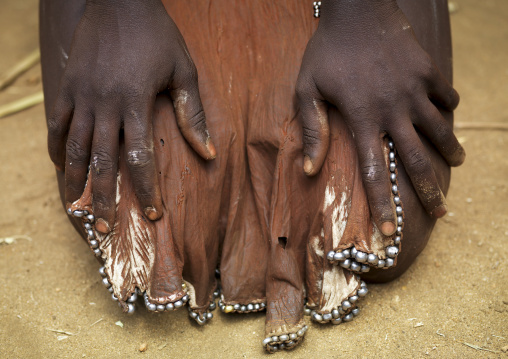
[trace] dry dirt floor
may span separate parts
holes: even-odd
[[[428,246],[412,267],[399,279],[389,284],[371,285],[369,295],[361,304],[361,315],[353,322],[335,327],[311,324],[305,342],[294,351],[274,355],[280,358],[508,358],[508,131],[489,128],[489,123],[498,122],[508,126],[508,0],[461,0],[454,2],[459,8],[452,16],[454,43],[455,85],[461,95],[461,103],[456,113],[457,124],[483,126],[479,129],[463,128],[456,131],[468,154],[466,163],[453,171],[448,200],[450,213],[438,222]],[[264,335],[264,314],[226,316],[216,312],[211,325],[199,327],[190,321],[184,309],[169,315],[151,315],[142,307],[132,316],[124,315],[101,284],[98,272],[99,265],[68,221],[60,205],[53,166],[47,155],[45,119],[42,105],[0,120],[0,238],[19,236],[12,244],[0,243],[0,358],[267,358],[261,346]],[[36,0],[2,0],[0,7],[0,73],[4,72],[38,46],[38,6]],[[0,105],[41,90],[40,67],[35,67],[0,94]],[[145,353],[139,350],[144,343],[147,347]]]

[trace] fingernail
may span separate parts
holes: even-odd
[[[304,158],[304,172],[307,174],[311,174],[313,170],[313,165],[311,160],[309,156],[307,155],[305,155]]]
[[[145,211],[145,215],[151,220],[154,221],[158,219],[159,218],[159,214],[157,210],[155,208],[151,207],[146,207],[144,213]]]
[[[104,219],[100,218],[96,220],[95,226],[96,230],[104,234],[106,234],[110,232],[111,230],[109,225]]]
[[[382,233],[386,236],[392,235],[395,231],[395,224],[391,222],[385,222],[381,224],[381,228],[380,229]]]
[[[431,216],[435,218],[440,218],[444,216],[448,211],[448,207],[447,204],[443,204],[431,211]]]
[[[215,159],[217,154],[216,149],[214,145],[210,140],[207,144],[207,148],[209,152],[210,156],[210,159]]]

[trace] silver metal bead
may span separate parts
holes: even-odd
[[[352,312],[353,316],[357,316],[358,315],[360,310],[357,308],[353,309]]]
[[[186,303],[189,299],[189,295],[187,294],[185,295],[181,298],[182,302]]]
[[[157,310],[157,306],[156,305],[152,303],[148,303],[148,305],[146,305],[146,306],[148,310],[149,311],[153,312]]]
[[[385,250],[387,256],[391,258],[393,258],[397,256],[398,252],[398,248],[394,246],[387,246]]]
[[[334,325],[337,325],[342,323],[342,318],[335,318],[337,319],[334,319],[330,322]]]
[[[312,317],[312,319],[318,322],[321,322],[323,319],[322,315],[318,314],[319,313],[314,313]]]
[[[208,312],[207,314],[206,312],[206,316],[207,320],[211,320],[213,317],[213,313]]]
[[[358,261],[360,263],[365,263],[367,261],[367,257],[368,257],[367,253],[362,252],[358,251],[356,255],[356,261]]]
[[[331,313],[327,313],[323,315],[323,320],[328,322],[329,321],[332,319],[332,315]]]
[[[94,233],[92,229],[88,229],[90,230],[87,230],[87,236],[89,240],[91,240],[95,238],[95,237]]]
[[[340,317],[338,316],[340,315],[338,310],[337,309],[333,309],[331,313],[332,314],[332,318],[336,319],[336,318]]]
[[[395,160],[395,153],[393,152],[389,152],[389,160],[392,162],[396,161]]]
[[[342,302],[342,305],[341,305],[344,310],[350,309],[352,306],[352,304],[347,300],[346,300]]]
[[[367,295],[368,291],[367,287],[364,287],[360,288],[357,292],[358,296],[363,297]]]
[[[402,235],[402,226],[399,225],[397,228],[396,235],[400,235],[398,236]]]
[[[271,352],[276,352],[278,349],[278,345],[268,345],[267,347],[267,351],[268,350]]]
[[[335,252],[334,251],[330,251],[329,253],[328,251],[327,258],[329,261],[333,261],[334,259]]]
[[[304,315],[310,316],[312,311],[310,311],[312,310],[308,308],[304,308]]]
[[[114,291],[113,287],[112,286],[107,289],[110,293],[111,293],[115,292]]]
[[[396,183],[397,177],[396,179],[396,175],[395,173],[391,173],[390,176],[390,180],[392,183]]]
[[[359,299],[358,295],[354,295],[350,297],[349,298],[348,300],[352,303],[354,303],[358,301]]]
[[[70,208],[68,208],[66,212],[67,212],[68,215],[72,215],[72,209]]]
[[[105,268],[104,266],[103,266],[99,268],[99,272],[102,277],[106,277]]]
[[[289,340],[289,336],[284,334],[285,335],[280,335],[279,337],[279,341],[284,342]]]
[[[214,291],[213,295],[215,298],[219,297],[220,293],[219,290],[215,290],[217,291]]]
[[[343,320],[346,322],[349,322],[353,320],[353,316],[350,312],[350,314],[346,315]]]
[[[262,343],[263,346],[265,346],[272,342],[272,338],[270,337],[266,338],[265,338]]]
[[[389,167],[390,172],[394,173],[396,170],[396,166],[395,162],[390,162]]]
[[[206,317],[204,317],[202,318],[198,316],[199,317],[195,317],[197,318],[195,319],[198,324],[200,325],[204,325],[206,322]]]
[[[403,223],[403,218],[402,216],[398,216],[397,219],[397,224],[400,225]]]
[[[83,211],[79,210],[75,210],[74,212],[73,210],[73,216],[75,217],[79,217],[77,218],[83,217],[84,213]]]
[[[377,266],[378,268],[382,268],[384,267],[386,263],[385,264],[385,260],[380,259],[378,262]]]
[[[351,258],[355,258],[358,251],[357,250],[355,247],[352,247],[351,251],[350,249],[351,257]]]
[[[179,308],[183,306],[183,302],[181,300],[177,300],[179,301],[174,302],[174,306],[175,308]]]
[[[398,215],[402,215],[403,211],[402,207],[400,206],[396,206],[396,214]]]
[[[393,200],[396,205],[400,205],[401,201],[399,196],[395,196]]]
[[[401,242],[401,236],[396,236],[394,239],[394,244],[399,245]]]
[[[298,338],[298,335],[295,333],[290,333],[289,336],[290,339],[293,340],[294,340]]]
[[[163,305],[159,304],[158,306],[157,304],[157,311],[162,312],[165,310],[165,305]]]
[[[263,308],[267,307],[266,306],[266,303],[260,303],[260,307]]]
[[[369,266],[365,264],[361,265],[361,267],[360,272],[365,273],[369,272],[370,270],[370,266]]]
[[[136,292],[134,292],[128,299],[127,301],[130,303],[132,303],[136,302],[138,297]]]
[[[306,329],[305,331],[303,327],[302,329],[298,330],[297,333],[298,337],[303,337],[306,331]]]
[[[235,311],[239,311],[241,307],[241,305],[239,304],[235,304],[233,307]]]
[[[278,342],[279,340],[277,336],[272,336],[272,342]]]
[[[87,220],[92,223],[93,223],[95,219],[94,215],[90,214],[86,216]]]
[[[247,308],[246,307],[245,305],[242,305],[240,309],[241,312],[245,312]]]
[[[261,304],[258,303],[254,304],[254,310],[258,311],[259,309],[260,311],[260,305]]]
[[[342,252],[336,252],[334,256],[333,255],[333,260],[338,261],[342,261],[346,258]]]
[[[351,251],[348,249],[346,249],[342,251],[342,253],[344,256],[344,258],[350,258],[351,256]]]
[[[279,343],[279,349],[281,350],[285,349],[286,346],[285,343],[281,343],[280,345]]]
[[[390,150],[393,150],[394,148],[394,143],[391,141],[389,141],[388,144]]]
[[[89,223],[84,223],[84,228],[87,230],[92,229],[92,225]]]
[[[360,287],[366,287],[367,286],[365,282],[366,281],[361,281],[360,285],[362,286]]]
[[[293,341],[290,341],[286,343],[286,348],[289,349],[296,345],[297,344]]]
[[[175,308],[173,303],[169,303],[167,304],[166,305],[166,310],[171,311],[173,311]]]
[[[379,259],[375,254],[369,254],[367,259],[369,264],[376,265],[378,263]]]
[[[215,310],[216,308],[216,304],[215,302],[211,302],[208,309],[211,311]]]
[[[130,303],[128,303],[128,307],[127,314],[131,315],[135,312],[136,308],[134,304]]]
[[[91,248],[94,249],[98,248],[99,244],[99,242],[98,241],[93,239],[92,241],[91,239],[89,243]]]
[[[254,308],[253,304],[248,304],[247,306],[247,310],[250,311],[254,310]]]
[[[107,278],[103,278],[102,282],[104,286],[108,288],[111,287],[111,284]]]
[[[196,312],[190,311],[189,311],[189,316],[194,319],[195,319],[199,316],[198,315]]]
[[[398,186],[396,185],[392,185],[392,192],[394,195],[398,194]]]
[[[351,264],[351,260],[349,259],[344,260],[341,264],[340,262],[340,266],[346,269],[350,268]]]
[[[111,296],[113,300],[114,301],[118,301],[118,299],[115,295],[114,292]]]
[[[387,258],[386,261],[386,267],[392,267],[394,264],[394,260],[391,258]]]
[[[352,262],[350,267],[350,271],[351,270],[355,272],[360,271],[361,269],[361,264],[360,266],[357,262],[353,261]]]

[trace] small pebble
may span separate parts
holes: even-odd
[[[148,347],[147,343],[142,343],[139,348],[140,353],[141,352],[145,352],[148,348]]]

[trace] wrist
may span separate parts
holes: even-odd
[[[396,0],[322,0],[320,20],[320,26],[345,27],[350,28],[362,27],[366,26],[370,27],[375,24],[388,20],[391,16],[399,10]]]

